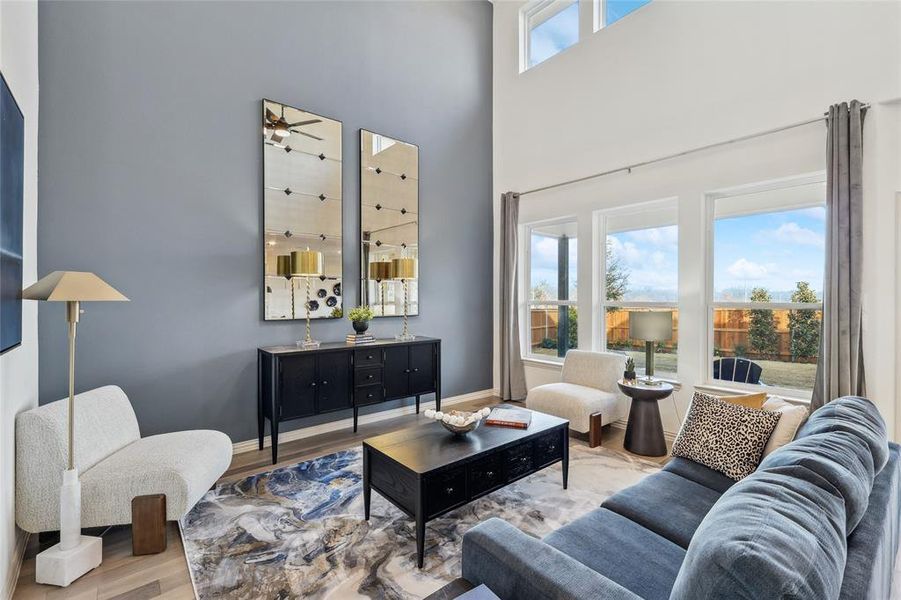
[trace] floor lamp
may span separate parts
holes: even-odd
[[[416,278],[416,259],[408,257],[397,258],[392,259],[392,272],[393,278],[402,282],[404,298],[403,303],[403,330],[401,334],[395,336],[396,340],[403,341],[411,341],[416,337],[408,331],[408,306],[409,302],[408,291],[408,281]]]
[[[65,301],[68,326],[68,466],[63,475],[60,496],[60,542],[36,556],[36,582],[65,587],[82,575],[99,565],[102,559],[102,541],[100,537],[86,536],[81,535],[81,491],[75,457],[75,351],[76,331],[81,311],[79,303],[91,301],[128,301],[128,299],[96,275],[89,272],[54,271],[23,291],[22,299],[45,301]]]

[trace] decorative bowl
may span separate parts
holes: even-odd
[[[457,436],[463,436],[476,429],[480,426],[482,420],[490,414],[490,409],[486,408],[475,412],[453,410],[446,413],[429,409],[424,412],[426,418],[432,419],[438,421],[447,430]]]

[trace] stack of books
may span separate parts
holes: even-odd
[[[375,337],[370,334],[366,333],[367,334],[348,334],[345,341],[349,344],[357,345],[371,343],[375,341]]]
[[[506,427],[525,429],[529,427],[531,420],[531,411],[506,408],[493,408],[484,423],[489,426]]]

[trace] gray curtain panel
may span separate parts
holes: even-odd
[[[862,133],[864,114],[859,101],[830,106],[828,116],[827,155],[827,194],[826,261],[823,296],[823,319],[816,378],[811,405],[813,410],[839,397],[849,395],[866,396],[862,341],[861,277],[862,267]]]
[[[527,393],[523,363],[521,358],[519,324],[517,273],[519,193],[507,192],[502,195],[501,218],[500,307],[499,313],[500,323],[500,394],[503,400],[523,400]]]

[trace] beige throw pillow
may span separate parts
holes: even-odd
[[[761,393],[747,394],[731,396],[719,396],[720,399],[730,403],[735,404],[749,408],[759,409],[763,408],[764,404],[767,399],[767,394],[763,392]]]
[[[777,425],[766,445],[763,452],[763,458],[793,440],[797,431],[807,418],[809,414],[808,408],[802,405],[792,404],[777,396],[772,396],[764,402],[762,409],[779,413],[781,416]]]

